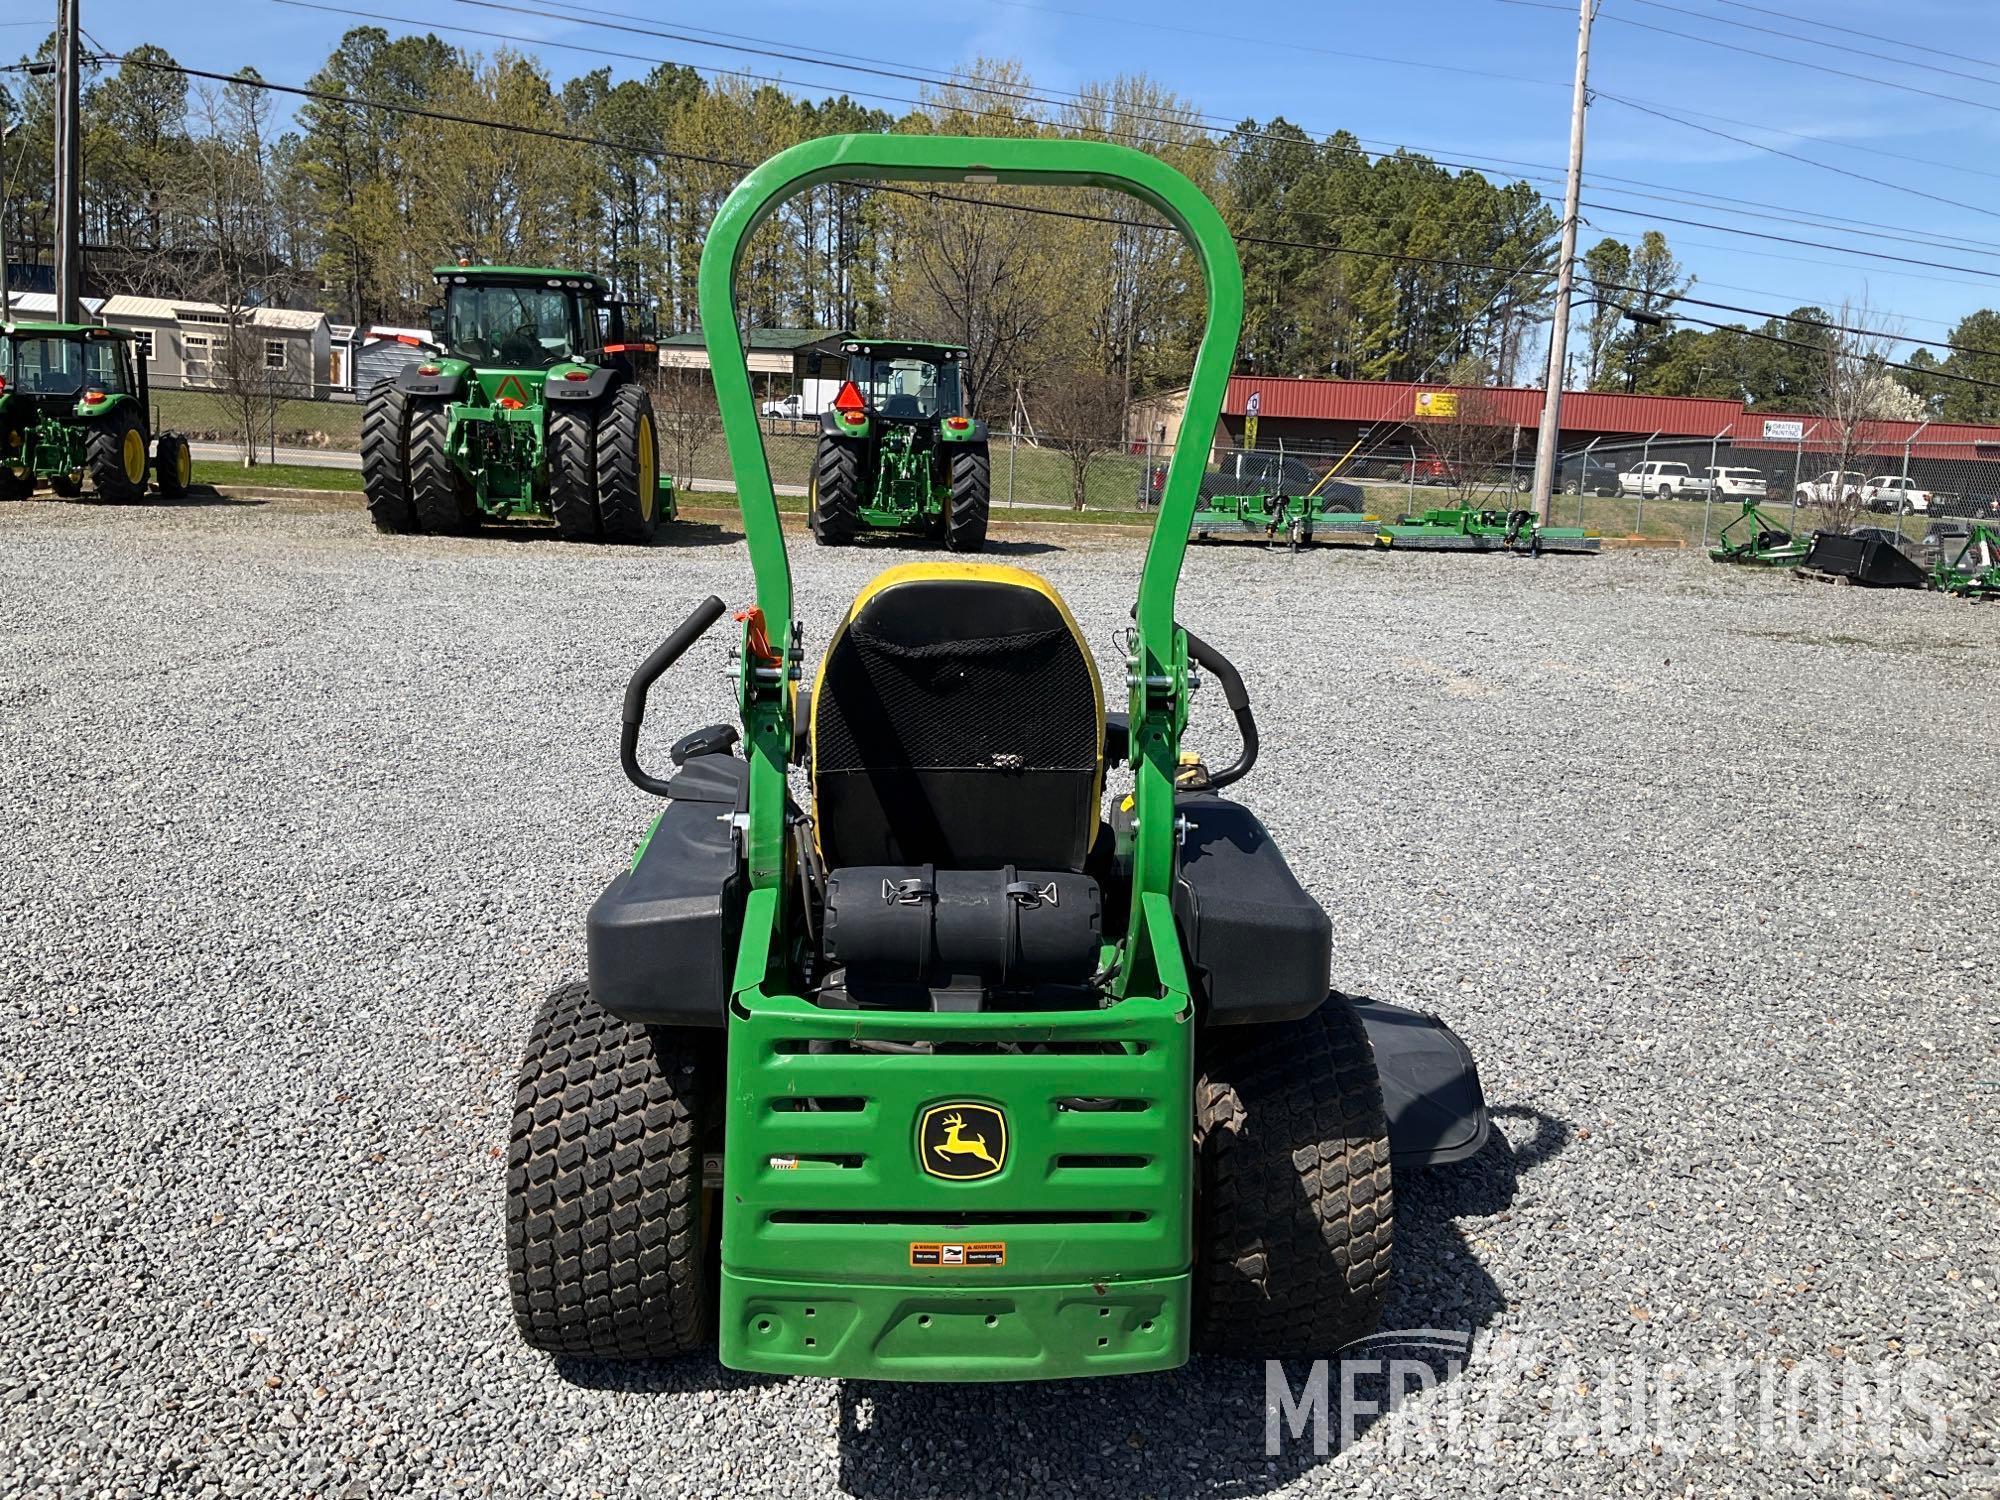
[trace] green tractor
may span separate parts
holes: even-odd
[[[986,423],[965,414],[960,373],[965,349],[952,345],[896,340],[854,339],[842,345],[847,362],[845,378],[831,409],[824,412],[809,485],[810,525],[820,545],[843,545],[865,528],[911,532],[943,542],[951,552],[977,552],[985,545],[990,505],[990,463]]]
[[[364,411],[361,448],[363,484],[370,516],[380,531],[445,533],[469,530],[482,521],[546,516],[566,539],[645,544],[676,511],[672,477],[659,474],[654,408],[640,377],[656,360],[657,344],[594,272],[461,264],[435,268],[445,301],[433,314],[433,353],[372,388]]]
[[[39,482],[64,499],[80,496],[86,479],[98,498],[117,503],[143,497],[150,470],[161,496],[184,497],[190,484],[191,460],[187,439],[175,433],[153,435],[145,366],[133,356],[133,334],[96,323],[20,322],[0,327],[0,498],[26,498]]]
[[[519,1075],[506,1178],[508,1271],[516,1322],[529,1345],[558,1355],[634,1359],[715,1353],[734,1370],[918,1381],[995,1381],[1162,1371],[1200,1351],[1246,1357],[1328,1357],[1375,1328],[1389,1283],[1397,1176],[1479,1152],[1490,1130],[1472,1059],[1436,1017],[1330,992],[1332,925],[1253,812],[1225,794],[1257,761],[1258,726],[1240,674],[1176,619],[1176,593],[1207,444],[1219,411],[1242,320],[1242,272],[1222,217],[1191,181],[1156,157],[1101,141],[860,135],[805,141],[751,171],[719,209],[700,262],[700,304],[755,580],[755,604],[735,616],[734,693],[740,721],[682,735],[668,777],[650,772],[640,748],[649,691],[726,611],[717,597],[700,603],[639,666],[625,690],[619,758],[630,781],[667,804],[588,916],[588,982],[561,985],[541,1006]],[[1192,240],[1205,271],[1209,312],[1173,457],[1131,615],[1113,714],[1081,626],[1049,582],[1025,570],[965,559],[902,564],[861,588],[810,679],[789,561],[738,329],[734,277],[743,245],[778,203],[826,181],[958,181],[968,178],[1129,190]],[[1222,689],[1241,749],[1214,771],[1182,756],[1194,688],[1204,677]],[[1106,787],[1114,767],[1129,768],[1129,797]]]

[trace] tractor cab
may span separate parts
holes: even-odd
[[[841,394],[850,410],[865,410],[889,420],[934,426],[945,419],[964,415],[959,364],[967,351],[959,346],[907,341],[846,341],[841,348],[848,362]]]
[[[88,478],[102,499],[129,500],[143,493],[151,466],[165,495],[184,494],[191,474],[186,440],[171,434],[154,439],[144,364],[134,359],[132,332],[99,324],[20,322],[0,328],[0,492],[25,495],[40,481],[60,496],[75,496]]]
[[[445,293],[444,303],[433,312],[433,337],[449,356],[486,368],[541,372],[594,351],[600,344],[598,310],[608,297],[609,287],[599,275],[550,269],[470,265],[438,268],[435,273]]]

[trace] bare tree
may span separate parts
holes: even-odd
[[[704,371],[671,367],[662,369],[649,382],[658,433],[668,471],[680,488],[692,482],[701,450],[720,432],[721,424],[716,395]]]
[[[1125,439],[1125,384],[1121,378],[1081,369],[1052,378],[1048,384],[1061,403],[1045,412],[1046,431],[1043,441],[1063,454],[1071,470],[1073,509],[1083,510],[1086,500],[1086,484],[1090,465],[1100,458],[1123,451]]]
[[[1890,376],[1887,366],[1896,340],[1865,303],[1843,303],[1830,322],[1841,326],[1824,330],[1819,387],[1813,407],[1834,477],[1814,498],[1826,529],[1847,532],[1858,522],[1864,509],[1858,484],[1850,487],[1843,476],[1860,467],[1868,454],[1881,446],[1878,424],[1907,416],[1914,398]]]
[[[1429,414],[1419,411],[1417,425],[1442,465],[1445,484],[1459,508],[1473,508],[1476,499],[1491,491],[1497,467],[1510,455],[1513,438],[1510,426],[1502,420],[1491,390],[1486,386],[1487,370],[1476,357],[1456,360],[1444,373],[1449,388],[1430,392]]]

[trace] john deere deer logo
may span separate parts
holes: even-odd
[[[1006,1159],[1007,1129],[1004,1115],[994,1106],[965,1102],[955,1102],[929,1106],[921,1116],[918,1143],[922,1168],[927,1174],[950,1180],[972,1180],[999,1173]]]

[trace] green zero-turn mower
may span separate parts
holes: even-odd
[[[654,410],[640,375],[657,361],[657,344],[595,273],[557,269],[458,264],[434,269],[446,300],[434,314],[432,353],[371,389],[364,409],[361,448],[363,484],[370,516],[383,532],[457,532],[487,520],[550,517],[564,538],[645,544],[676,511],[672,478],[659,473]]]
[[[964,349],[952,345],[853,337],[843,343],[846,375],[831,409],[823,413],[809,486],[810,525],[821,545],[839,545],[870,529],[902,531],[940,540],[953,552],[977,552],[985,545],[990,505],[990,465],[987,424],[965,413],[960,372]]]
[[[98,499],[120,503],[142,498],[150,471],[160,494],[173,499],[187,494],[192,469],[187,439],[172,433],[153,435],[145,363],[134,359],[132,333],[102,325],[20,321],[0,327],[0,498],[26,498],[39,483],[64,499],[82,495],[86,479]]]
[[[725,611],[709,598],[640,665],[625,693],[621,758],[629,779],[668,804],[589,914],[588,982],[557,989],[534,1024],[521,1074],[508,1165],[508,1256],[515,1317],[535,1348],[588,1357],[663,1357],[715,1349],[729,1368],[831,1376],[970,1382],[1106,1374],[1176,1367],[1195,1349],[1242,1356],[1328,1355],[1375,1326],[1391,1268],[1393,1173],[1477,1152],[1489,1129],[1471,1057],[1435,1017],[1329,993],[1331,927],[1251,810],[1222,794],[1255,764],[1259,731],[1238,673],[1174,617],[1205,437],[1174,452],[1132,617],[1123,715],[1110,715],[1083,635],[1051,585],[1019,569],[952,559],[892,567],[863,589],[833,633],[808,690],[791,578],[738,332],[732,282],[745,242],[781,200],[828,180],[987,181],[1124,189],[1170,219],[1201,252],[1210,304],[1183,432],[1212,431],[1242,319],[1241,269],[1220,216],[1192,183],[1158,159],[1106,142],[864,135],[810,140],[754,169],[721,207],[702,256],[699,295],[756,583],[756,606],[742,612],[734,678],[742,723],[685,734],[666,779],[645,770],[639,744],[649,688]],[[1222,687],[1242,743],[1234,764],[1212,772],[1180,754],[1192,693],[1203,673]],[[1129,766],[1132,793],[1105,808],[1107,769]]]

